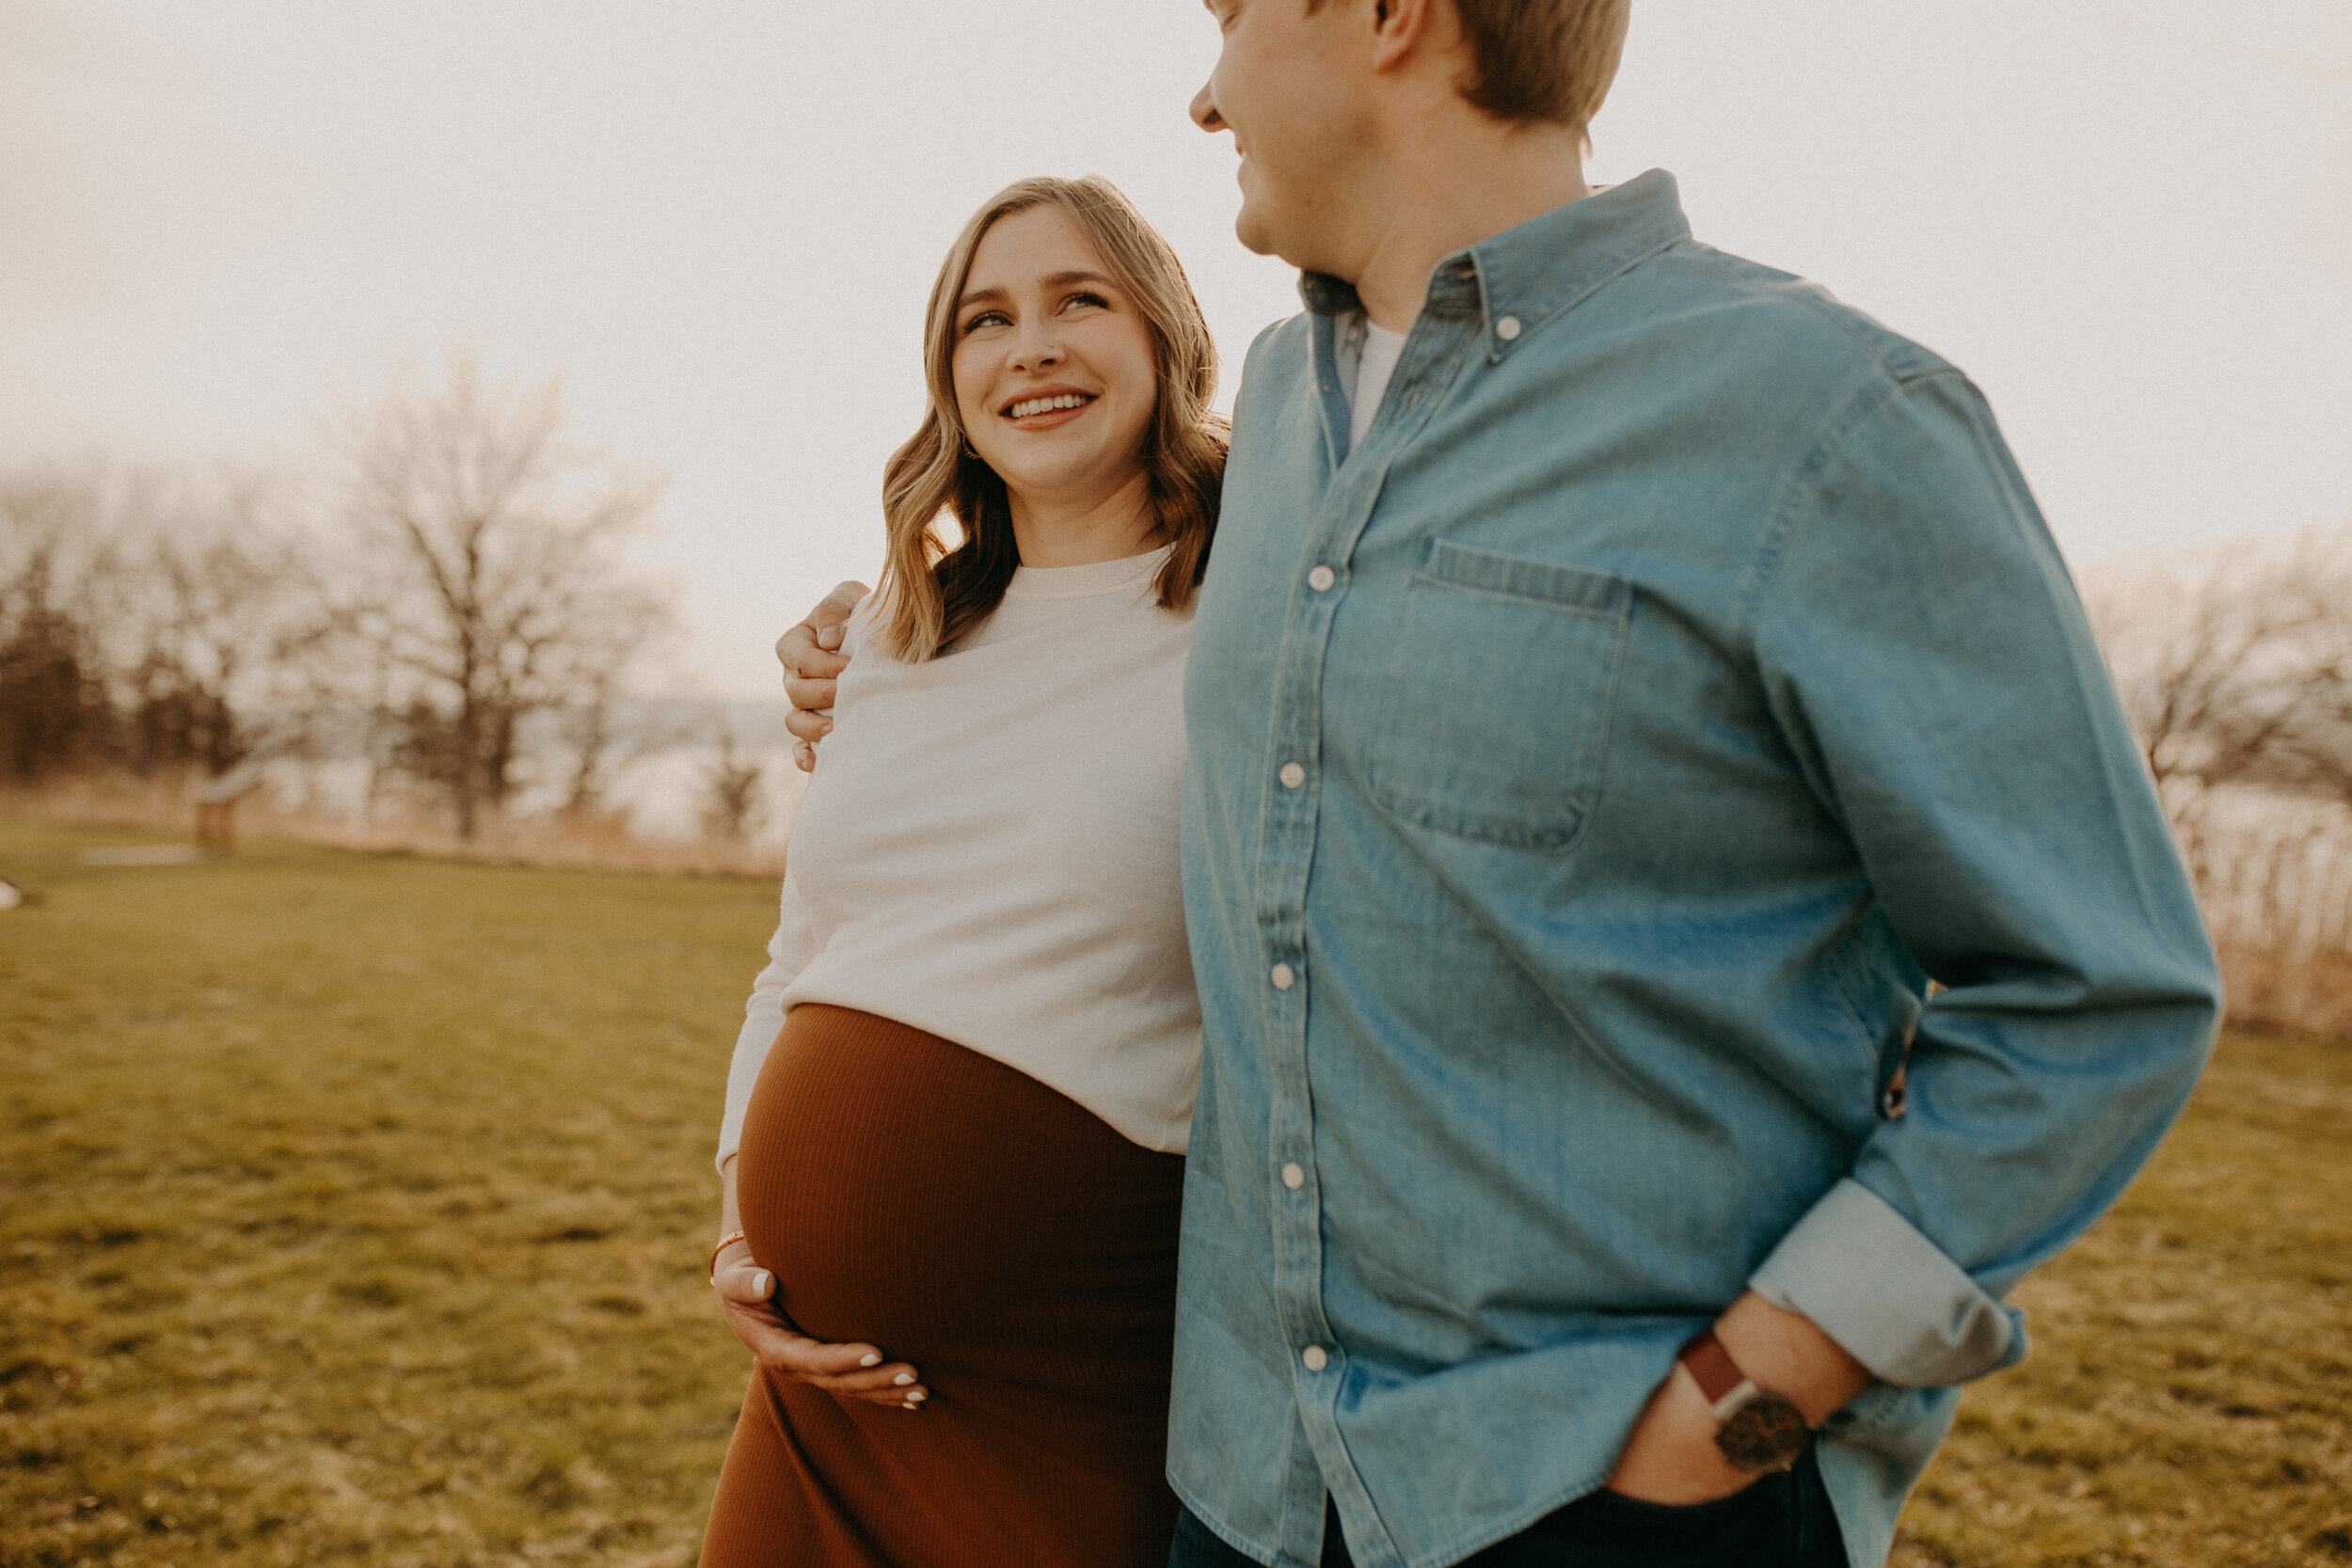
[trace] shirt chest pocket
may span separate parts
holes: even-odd
[[[1578,842],[1597,800],[1633,601],[1631,582],[1611,575],[1479,549],[1434,539],[1406,591],[1406,610],[1381,719],[1373,726],[1364,773],[1368,792],[1389,813],[1440,832],[1524,850],[1562,853]]]

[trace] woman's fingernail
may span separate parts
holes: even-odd
[[[828,719],[823,721],[822,734],[829,735],[834,727],[834,721]]]
[[[879,1364],[881,1360],[879,1354],[870,1353],[861,1357],[859,1364],[861,1368],[870,1368]]]
[[[916,1410],[920,1408],[919,1404],[911,1400],[902,1403],[902,1408],[911,1411]]]
[[[902,1386],[914,1384],[916,1380],[913,1373],[901,1373],[894,1378],[894,1385]]]
[[[911,1403],[918,1403],[928,1399],[928,1391],[916,1389],[909,1392],[905,1399]]]
[[[772,1275],[767,1271],[762,1270],[755,1274],[752,1282],[752,1288],[755,1294],[764,1297],[769,1293],[772,1283]]]

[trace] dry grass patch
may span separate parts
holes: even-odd
[[[708,1152],[734,1022],[772,917],[772,891],[760,884],[498,869],[269,846],[223,864],[97,870],[77,863],[89,836],[0,824],[0,873],[41,898],[0,918],[0,1545],[4,1564],[689,1562],[742,1386],[746,1363],[707,1303],[701,1264],[716,1210]]]
[[[2024,1365],[1969,1390],[1954,1434],[1914,1499],[1895,1561],[1903,1568],[2289,1568],[2352,1563],[2352,1047],[2235,1035],[2227,1039],[2187,1115],[2123,1203],[2082,1244],[2023,1286],[2036,1353]]]
[[[715,1185],[707,1162],[735,1019],[774,912],[767,884],[488,867],[267,845],[223,863],[99,869],[78,863],[94,833],[0,822],[0,873],[40,899],[0,915],[0,1565],[689,1563],[747,1370],[702,1285]],[[2183,1126],[2119,1212],[2078,1250],[2027,1284],[2037,1355],[1969,1392],[1956,1434],[1913,1503],[1897,1560],[1907,1568],[2268,1568],[2352,1562],[2352,1356],[2344,1307],[2352,1272],[2352,1051],[2275,1038],[2232,1037]]]

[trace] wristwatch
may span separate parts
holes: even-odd
[[[1813,1433],[1800,1407],[1787,1396],[1760,1387],[1741,1370],[1709,1327],[1687,1344],[1678,1356],[1709,1403],[1718,1425],[1716,1443],[1727,1461],[1744,1473],[1758,1475],[1791,1467],[1808,1445]]]

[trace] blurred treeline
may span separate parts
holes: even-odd
[[[463,840],[505,808],[516,791],[526,725],[551,721],[566,728],[567,809],[594,812],[606,784],[612,705],[674,624],[670,596],[628,562],[625,548],[651,514],[660,488],[643,473],[570,436],[558,386],[495,387],[461,361],[437,384],[404,378],[372,406],[342,415],[330,433],[333,481],[299,485],[250,473],[176,481],[96,468],[0,472],[0,783],[21,789],[99,773],[192,784],[198,799],[234,800],[270,761],[336,750],[362,752],[447,816]]]
[[[2086,592],[2106,654],[2194,878],[2231,983],[2233,1014],[2242,1022],[2352,1038],[2352,527],[2329,527],[2268,541],[2238,541],[2197,554],[2093,573]]]
[[[389,788],[465,842],[506,826],[526,776],[560,820],[626,836],[605,806],[615,760],[614,705],[675,624],[670,599],[626,555],[659,496],[646,475],[570,436],[557,386],[496,387],[460,361],[435,383],[409,377],[331,427],[331,480],[296,486],[251,475],[172,483],[102,469],[0,471],[0,790],[20,795],[99,777],[145,782],[176,799],[234,800],[272,761],[332,754],[368,758],[370,794]],[[2352,526],[2093,571],[2084,595],[2228,966],[2238,1021],[2352,1037]],[[723,731],[698,814],[708,842],[741,847],[762,813],[760,771]],[[544,763],[562,757],[552,791]]]

